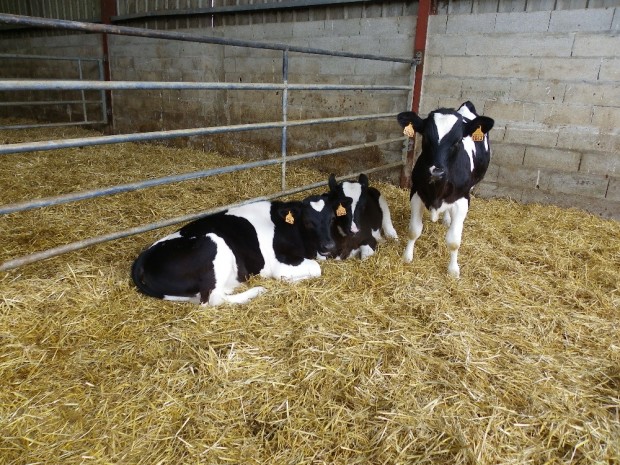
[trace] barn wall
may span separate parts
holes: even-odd
[[[523,202],[540,202],[579,207],[607,216],[620,218],[620,90],[620,8],[593,8],[576,10],[471,14],[454,14],[444,9],[443,15],[431,16],[423,91],[422,114],[439,106],[454,106],[466,99],[472,100],[480,112],[496,119],[496,126],[492,133],[494,148],[492,165],[478,193],[488,196],[509,196]]]
[[[412,54],[416,5],[392,1],[392,7],[355,6],[275,13],[253,12],[223,16],[213,22],[212,27],[192,28],[183,30],[222,37],[264,42],[277,42],[340,51],[375,54],[410,58]],[[156,42],[132,38],[110,37],[112,76],[116,79],[206,80],[233,82],[282,83],[282,52],[228,46],[224,47]],[[130,94],[123,100],[115,93],[115,130],[123,132],[138,126],[167,129],[200,125],[239,124],[282,120],[282,96],[280,91],[231,91],[149,93],[149,99],[133,100]],[[354,84],[384,84],[409,85],[412,67],[404,64],[291,53],[289,59],[289,83]],[[407,92],[289,91],[288,120],[400,111],[406,104]],[[373,141],[391,135],[397,138],[399,131],[392,121],[375,121],[289,129],[289,150],[294,152],[317,150],[356,143]],[[271,156],[280,152],[280,130],[267,130],[199,140],[206,146],[245,156],[260,157]],[[395,144],[391,147],[373,148],[352,157],[341,157],[332,161],[345,166],[322,166],[326,170],[345,170],[354,164],[358,169],[360,160],[368,164],[401,160],[401,146]],[[188,26],[184,19],[169,20],[132,20],[131,25],[171,29]],[[135,12],[133,6],[129,9],[126,13]]]
[[[430,18],[421,114],[439,106],[454,106],[470,98],[481,112],[496,118],[493,134],[494,158],[486,179],[477,192],[485,196],[509,196],[524,202],[536,201],[575,206],[620,219],[620,100],[617,82],[620,75],[620,0],[449,0],[438,2],[438,14]],[[411,57],[417,9],[416,3],[395,1],[302,9],[166,19],[134,20],[122,24],[165,29],[181,29],[225,37],[281,42],[359,52]],[[214,80],[238,82],[281,82],[281,53],[267,51],[158,41],[110,36],[113,79],[192,80]],[[276,92],[223,91],[145,92],[114,92],[115,128],[118,132],[280,120],[280,95]],[[408,81],[408,66],[383,63],[291,55],[289,82],[403,83]],[[406,107],[406,96],[381,94],[290,92],[289,119],[380,111],[398,111]],[[0,51],[29,53],[101,56],[101,41],[98,35],[70,34],[65,36],[35,37],[35,32],[11,32],[0,35]],[[336,146],[346,139],[364,141],[396,134],[389,121],[376,123],[357,123],[329,130],[323,127],[290,130],[292,151]],[[220,148],[266,156],[279,150],[279,130],[224,136],[217,141]],[[179,2],[137,1],[119,2],[119,15],[176,8]],[[59,62],[32,69],[46,77],[63,77],[65,72]],[[39,1],[48,16],[53,16],[56,0]],[[205,0],[189,0],[178,7],[202,7],[210,3]],[[216,5],[260,3],[243,0],[220,0]],[[95,6],[80,9],[80,16],[98,14]],[[378,155],[399,158],[398,147]],[[0,77],[11,77],[12,68],[0,67]],[[2,11],[11,11],[6,0],[0,0]],[[61,16],[76,14],[70,7]],[[29,77],[23,68],[20,75]]]
[[[71,34],[69,35],[56,35],[52,37],[25,37],[0,40],[0,53],[68,57],[101,58],[101,36],[96,34]],[[0,59],[0,79],[80,79],[80,72],[77,61],[70,61],[19,59]],[[84,110],[82,104],[71,104],[36,106],[0,106],[0,116],[34,118],[43,121],[64,122],[84,120]],[[5,102],[12,101],[74,101],[82,99],[81,91],[34,91],[32,92],[0,92],[0,100]],[[82,79],[99,80],[99,68],[97,63],[92,61],[82,61]],[[86,106],[88,120],[102,120],[101,104],[93,103]],[[100,99],[100,93],[96,91],[88,91],[83,94],[87,100],[96,101]]]

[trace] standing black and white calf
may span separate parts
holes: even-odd
[[[489,164],[491,154],[488,135],[494,124],[494,120],[484,116],[478,116],[472,102],[466,102],[457,111],[442,108],[431,112],[425,120],[413,112],[402,112],[397,117],[398,121],[405,130],[405,134],[411,136],[409,125],[422,136],[422,151],[413,168],[411,179],[412,184],[410,197],[411,207],[411,218],[409,228],[409,240],[404,253],[404,260],[409,262],[413,259],[415,242],[421,234],[423,229],[422,218],[425,206],[430,212],[432,222],[436,221],[440,214],[444,213],[444,223],[449,226],[446,236],[446,242],[451,255],[447,273],[458,278],[460,274],[457,258],[462,236],[463,224],[468,212],[471,189],[484,177]]]
[[[252,275],[294,281],[321,276],[319,263],[312,259],[318,254],[326,256],[334,252],[335,246],[331,233],[332,224],[335,216],[334,209],[327,198],[313,195],[301,202],[256,202],[204,217],[186,225],[176,232],[156,242],[140,254],[133,264],[132,277],[138,289],[149,296],[170,300],[189,301],[203,304],[216,305],[224,302],[245,303],[264,292],[264,288],[258,286],[237,294],[232,294],[233,290]]]
[[[389,238],[397,238],[397,234],[392,224],[390,211],[386,200],[376,188],[369,186],[368,177],[364,174],[360,175],[357,182],[344,181],[338,184],[333,173],[329,178],[328,184],[330,189],[328,196],[334,203],[350,205],[350,210],[342,208],[342,215],[337,211],[337,217],[332,231],[337,247],[334,256],[341,259],[359,256],[364,259],[374,254],[377,246],[377,242],[383,240],[382,232]]]

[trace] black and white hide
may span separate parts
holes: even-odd
[[[414,165],[411,177],[412,186],[410,195],[411,217],[409,228],[409,239],[403,257],[407,263],[413,260],[415,242],[422,233],[423,225],[422,220],[424,208],[429,210],[432,221],[437,221],[439,215],[443,214],[444,223],[448,226],[446,241],[450,254],[448,272],[451,276],[459,277],[460,271],[457,259],[462,237],[463,225],[468,212],[471,190],[485,176],[490,160],[491,152],[488,135],[494,124],[494,120],[488,117],[477,115],[474,105],[470,102],[466,102],[457,111],[443,108],[432,111],[425,120],[413,112],[402,112],[397,117],[399,124],[405,129],[404,133],[411,137],[411,127],[422,136],[422,151]]]
[[[334,203],[350,205],[350,209],[336,211],[336,219],[332,232],[336,245],[336,252],[334,258],[345,259],[358,256],[364,259],[374,254],[378,243],[384,239],[382,232],[388,238],[394,239],[398,237],[392,223],[390,211],[387,201],[376,188],[369,186],[368,176],[361,174],[356,182],[345,181],[338,184],[333,173],[329,178],[328,184],[330,189],[328,196]]]
[[[186,225],[176,232],[156,242],[138,256],[132,267],[132,278],[139,290],[149,296],[168,300],[187,301],[211,305],[225,303],[245,303],[264,292],[264,288],[258,286],[237,294],[232,294],[233,290],[252,275],[294,281],[321,276],[321,269],[314,257],[334,254],[336,247],[331,231],[335,216],[335,209],[326,197],[312,196],[300,202],[261,201],[237,207],[199,219]]]

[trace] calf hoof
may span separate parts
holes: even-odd
[[[448,267],[448,275],[454,278],[458,279],[460,276],[460,270],[458,265],[454,266],[453,267],[452,265]]]
[[[255,287],[250,289],[249,291],[253,291],[251,293],[249,292],[247,293],[251,295],[251,299],[252,298],[259,296],[263,294],[267,291],[266,288],[265,288],[261,286],[257,286]]]
[[[387,239],[398,239],[398,235],[395,229],[394,228],[391,228],[384,230],[384,233]]]
[[[375,251],[372,247],[367,245],[363,245],[360,250],[360,254],[361,260],[364,260],[373,255],[374,255]]]
[[[406,263],[410,263],[413,261],[414,253],[414,246],[411,242],[409,243],[408,243],[403,254],[403,261]]]

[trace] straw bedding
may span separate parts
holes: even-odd
[[[324,262],[320,279],[292,284],[253,278],[269,291],[246,306],[204,307],[156,300],[140,295],[130,283],[129,268],[138,251],[169,230],[135,236],[0,274],[0,463],[279,464],[565,464],[620,463],[620,224],[575,210],[474,198],[465,227],[460,256],[462,278],[457,281],[445,275],[448,261],[443,225],[427,222],[412,265],[401,262],[408,217],[408,193],[393,186],[374,182],[388,199],[400,240],[381,244],[377,254],[366,261]],[[1,260],[75,240],[278,190],[280,169],[276,167],[1,217]],[[163,146],[128,144],[121,146],[4,156],[0,159],[1,203],[232,163],[216,154]],[[70,137],[89,133],[75,128],[0,134],[1,140]],[[291,166],[291,185],[322,179],[325,175]]]

